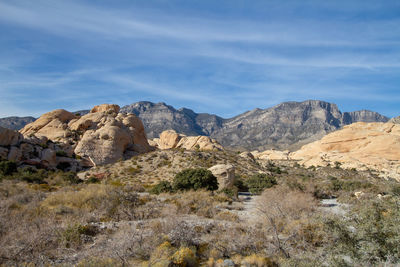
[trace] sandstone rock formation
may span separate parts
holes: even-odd
[[[189,150],[205,150],[220,151],[224,149],[217,141],[206,136],[184,136],[186,135],[176,133],[174,130],[166,130],[161,133],[160,138],[154,139],[153,138],[152,143],[156,145],[159,149],[163,149],[182,148]]]
[[[391,123],[364,123],[360,122],[346,126],[341,130],[328,134],[320,140],[306,145],[299,150],[290,154],[289,157],[294,160],[298,160],[302,164],[306,166],[317,166],[336,165],[344,168],[371,169],[379,172],[379,176],[395,178],[400,181],[400,125]]]
[[[219,186],[219,190],[226,188],[230,188],[233,187],[235,178],[235,168],[231,165],[219,164],[207,169],[210,170],[213,174],[213,175],[217,177],[218,182]]]
[[[395,117],[391,119],[390,120],[389,122],[391,123],[400,124],[400,116],[396,116],[398,117]]]
[[[43,114],[40,118],[33,122],[27,125],[19,132],[26,136],[34,135],[38,137],[44,136],[49,139],[55,141],[61,141],[66,138],[68,125],[69,121],[75,118],[75,115],[63,109],[59,109]]]
[[[253,154],[253,153],[245,151],[245,152],[240,153],[239,155],[240,157],[249,159],[253,161],[255,160],[255,158]]]
[[[39,119],[32,123],[27,125],[20,131],[26,138],[30,136],[45,137],[52,141],[60,143],[64,151],[69,158],[74,154],[90,161],[95,165],[101,165],[114,162],[120,159],[129,157],[137,153],[143,153],[151,150],[147,140],[142,122],[135,115],[118,113],[120,108],[116,105],[103,104],[95,107],[87,114],[83,116],[77,116],[65,110],[56,110],[42,115]],[[47,151],[46,158],[51,161],[49,153]]]
[[[253,156],[257,159],[268,160],[289,160],[289,153],[291,153],[287,150],[283,151],[272,149],[270,150],[263,151],[261,152],[255,151],[251,152]]]

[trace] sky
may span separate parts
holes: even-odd
[[[63,108],[72,111],[89,108],[100,103],[115,103],[121,106],[140,101],[164,102],[177,108],[186,107],[198,112],[212,113],[228,118],[255,108],[267,108],[285,101],[300,101],[315,99],[336,103],[341,111],[369,109],[390,117],[400,115],[400,1],[396,0],[337,0],[333,1],[319,0],[148,0],[87,0],[0,0],[0,117],[13,116],[36,116],[54,109]]]

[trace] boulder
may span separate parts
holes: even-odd
[[[55,167],[57,165],[57,161],[56,152],[54,150],[50,149],[44,149],[41,154],[41,160],[47,163],[48,167],[49,166]]]
[[[26,159],[28,159],[32,157],[34,153],[35,149],[34,145],[32,145],[28,143],[22,143],[19,148],[20,148],[21,153],[23,158]]]
[[[78,144],[75,149],[75,153],[81,156],[90,158],[92,162],[96,165],[101,165],[115,162],[123,158],[124,152],[131,141],[131,137],[127,131],[122,131],[119,127],[111,125],[107,125],[95,130],[87,130]]]
[[[180,135],[173,130],[165,130],[167,131],[163,131],[160,135],[159,142],[158,144],[160,149],[167,149],[176,148],[176,147],[178,144],[183,135]]]
[[[153,143],[156,143],[159,149],[163,149],[182,148],[189,150],[206,150],[219,151],[224,149],[216,140],[206,136],[187,136],[177,133],[173,130],[167,130],[162,132],[159,139],[153,139]]]
[[[118,113],[120,111],[120,107],[118,105],[112,104],[101,104],[96,106],[91,109],[90,113],[103,112],[110,112]]]
[[[0,146],[4,146],[17,145],[23,138],[23,137],[19,132],[12,130],[6,128],[0,127]]]
[[[8,152],[9,152],[7,148],[1,147],[0,148],[0,159],[3,160],[7,160],[8,158]]]
[[[16,162],[20,161],[22,157],[22,153],[20,149],[18,147],[14,146],[12,146],[9,151],[8,156],[8,160],[12,161],[16,161]]]
[[[34,135],[40,138],[40,137],[44,136],[49,139],[55,141],[61,141],[65,138],[69,120],[75,119],[75,115],[67,111],[62,109],[58,109],[44,114],[37,120],[27,125],[22,129],[20,131],[24,136],[28,137]]]
[[[230,165],[223,164],[219,164],[207,169],[210,170],[213,174],[213,175],[217,177],[218,182],[219,186],[219,190],[232,187],[234,185],[235,175],[235,170],[234,166]]]

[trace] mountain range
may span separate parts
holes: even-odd
[[[270,108],[264,109],[257,108],[228,119],[223,118],[213,114],[203,113],[197,113],[190,109],[184,108],[177,109],[164,103],[155,103],[144,101],[127,105],[121,108],[121,112],[136,114],[143,122],[148,138],[157,138],[163,130],[172,129],[179,133],[187,135],[205,135],[217,139],[224,147],[252,150],[264,150],[269,148],[296,150],[305,144],[316,140],[329,133],[339,129],[346,125],[356,122],[388,122],[388,118],[376,112],[364,110],[349,112],[341,112],[335,104],[317,100],[309,100],[301,102],[285,102]],[[0,119],[0,126],[15,129],[19,129],[35,119],[32,117],[9,117]],[[87,111],[81,109],[80,114],[85,114]]]

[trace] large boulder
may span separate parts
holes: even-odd
[[[371,169],[377,171],[381,176],[394,178],[400,181],[400,125],[391,123],[366,123],[360,122],[346,126],[341,130],[328,134],[320,140],[306,145],[299,150],[290,154],[290,158],[298,161],[306,166],[319,166],[336,165],[345,168],[354,168],[364,170]]]
[[[233,187],[235,178],[235,170],[234,166],[230,165],[223,164],[219,164],[207,169],[211,171],[213,175],[217,178],[219,186],[219,190],[226,188],[230,188]]]
[[[76,117],[75,115],[63,109],[59,109],[43,114],[40,118],[33,122],[27,125],[22,129],[20,131],[24,136],[29,137],[30,135],[34,135],[39,138],[43,136],[51,140],[56,141],[60,141],[64,139],[68,134],[68,122]]]
[[[41,160],[44,164],[49,166],[54,167],[57,165],[57,160],[56,153],[54,150],[50,149],[46,148],[48,149],[44,149],[41,154]]]
[[[90,113],[103,112],[108,112],[113,113],[111,112],[118,113],[120,111],[120,107],[118,105],[112,104],[101,104],[96,106],[91,109]]]
[[[17,145],[23,138],[23,137],[19,132],[12,130],[6,128],[0,127],[0,146],[4,146]]]
[[[154,144],[160,149],[183,148],[189,150],[205,150],[220,151],[224,149],[216,140],[206,136],[184,136],[186,135],[176,133],[174,130],[166,130],[161,133],[159,138],[153,139],[152,142]]]
[[[111,163],[129,156],[150,151],[152,147],[148,144],[142,121],[134,115],[118,113],[120,108],[116,105],[103,104],[93,108],[90,113],[80,117],[64,110],[56,110],[45,114],[34,122],[24,127],[21,131],[26,137],[30,136],[47,137],[49,140],[57,142],[61,148],[70,157],[74,153],[94,165],[101,165]],[[45,151],[48,158],[42,160],[53,162],[52,156],[49,151]]]
[[[0,159],[3,160],[7,160],[8,158],[8,149],[3,147],[0,147]]]

